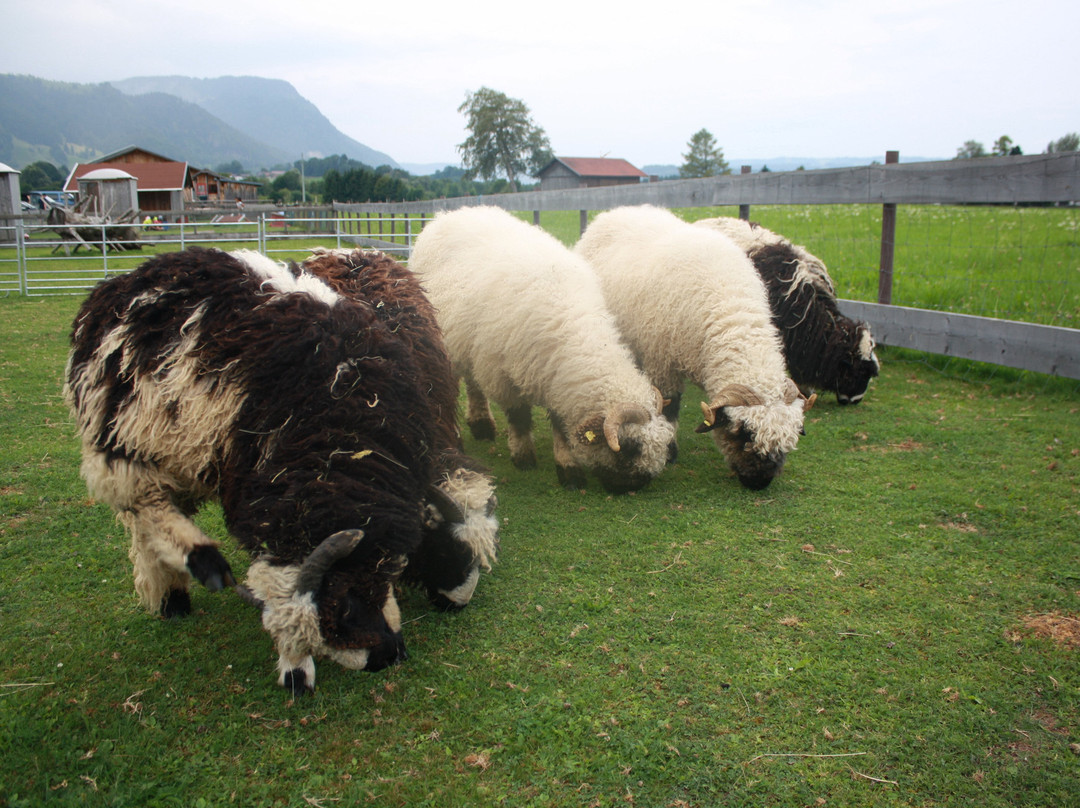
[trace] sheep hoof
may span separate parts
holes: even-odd
[[[284,673],[282,684],[291,694],[294,698],[308,694],[314,693],[315,688],[313,682],[309,684],[306,672],[301,668],[295,668]]]
[[[176,619],[184,617],[190,614],[192,610],[190,594],[186,589],[172,589],[167,592],[162,601],[160,609],[161,616],[166,619]]]
[[[236,581],[227,562],[216,547],[212,545],[202,545],[191,551],[186,560],[186,564],[193,576],[197,579],[210,591],[219,591],[227,587],[231,588],[236,585]]]
[[[489,420],[483,420],[469,421],[468,425],[473,438],[477,440],[494,441],[496,437],[496,428],[494,422]]]
[[[534,470],[537,466],[537,458],[534,452],[517,455],[512,455],[511,460],[514,467],[520,470]]]
[[[558,480],[562,487],[568,490],[580,490],[587,487],[587,475],[582,469],[572,466],[558,466],[557,464],[556,468]]]

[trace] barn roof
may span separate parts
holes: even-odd
[[[555,157],[539,174],[545,173],[553,165],[557,163],[561,164],[580,177],[629,177],[646,178],[648,175],[625,160],[620,158],[591,158],[569,157]]]
[[[116,169],[132,175],[137,179],[139,191],[178,191],[184,188],[188,167],[187,163],[175,162],[117,163],[97,162],[84,164],[75,164],[64,186],[65,191],[78,191],[77,180],[90,172],[104,169]]]

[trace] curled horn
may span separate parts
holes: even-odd
[[[765,404],[765,400],[757,393],[746,385],[738,384],[729,384],[720,390],[716,396],[710,404],[701,403],[705,423],[696,428],[697,432],[709,431],[720,425],[717,417],[720,410],[728,406],[757,406]]]
[[[793,380],[789,378],[786,380],[784,394],[784,403],[789,405],[799,398],[804,398],[804,397]]]
[[[609,448],[614,452],[620,452],[619,431],[624,424],[647,424],[651,417],[649,413],[643,406],[635,404],[625,404],[611,408],[605,416],[603,427],[603,432]]]
[[[322,541],[302,564],[296,582],[296,594],[301,596],[309,592],[314,592],[318,589],[323,577],[332,564],[350,554],[364,535],[363,530],[353,529],[336,532]]]
[[[789,405],[799,398],[803,401],[803,411],[805,412],[812,408],[817,399],[817,394],[814,393],[809,397],[804,396],[793,380],[789,379],[786,380],[784,399],[784,403]]]
[[[428,491],[430,503],[433,505],[445,521],[452,523],[463,523],[465,520],[465,516],[459,504],[447,493],[437,485],[431,485]]]

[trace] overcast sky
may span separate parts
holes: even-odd
[[[158,74],[203,77],[246,75],[286,80],[350,137],[406,163],[459,162],[456,146],[467,137],[459,107],[468,91],[487,86],[524,101],[560,156],[620,156],[637,165],[681,163],[692,133],[706,127],[729,158],[808,157],[882,157],[888,149],[910,156],[951,158],[966,140],[979,140],[989,149],[998,137],[1006,134],[1028,154],[1042,153],[1049,142],[1080,128],[1080,4],[1074,0],[906,0],[886,3],[861,0],[697,0],[638,4],[556,0],[540,3],[481,0],[408,0],[404,2],[340,0],[132,2],[128,0],[0,0],[4,21],[0,71],[82,84]]]

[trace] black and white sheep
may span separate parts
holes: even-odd
[[[390,257],[378,251],[352,250],[325,250],[317,247],[299,268],[323,280],[338,293],[371,304],[378,315],[396,335],[407,341],[435,416],[437,484],[430,492],[425,529],[419,550],[411,556],[404,577],[425,587],[432,602],[444,608],[460,608],[469,603],[482,569],[490,570],[498,552],[498,522],[494,515],[496,501],[494,481],[486,470],[464,452],[458,425],[458,387],[433,308],[414,274]]]
[[[787,375],[776,328],[772,323],[764,286],[746,255],[729,238],[704,228],[693,227],[666,210],[651,206],[621,207],[596,216],[574,250],[590,263],[600,281],[606,303],[642,368],[670,402],[665,412],[676,423],[685,380],[702,387],[710,402],[702,405],[705,422],[697,431],[709,431],[742,484],[750,489],[764,489],[782,469],[788,453],[795,449],[803,426],[805,400]]]
[[[774,321],[781,334],[789,373],[806,395],[818,390],[834,392],[840,405],[857,404],[864,397],[871,379],[879,374],[880,368],[869,324],[851,319],[840,313],[832,280],[823,262],[804,248],[759,225],[735,218],[721,217],[698,221],[694,224],[717,230],[734,240],[749,256],[766,285]]]
[[[410,558],[420,548],[440,450],[436,414],[412,347],[375,303],[337,292],[314,275],[256,255],[194,249],[154,257],[133,272],[104,281],[91,292],[74,321],[64,392],[82,437],[82,473],[92,494],[112,507],[130,533],[136,591],[146,608],[179,617],[191,611],[189,587],[193,576],[214,590],[235,582],[216,544],[189,519],[204,500],[220,500],[229,532],[255,557],[246,579],[278,652],[279,683],[295,692],[314,689],[314,656],[327,656],[352,669],[377,670],[406,657],[394,587]]]
[[[507,412],[511,458],[517,468],[535,467],[536,457],[532,436],[532,405],[546,407],[552,421],[555,461],[561,484],[581,488],[590,469],[610,492],[639,489],[663,470],[675,432],[662,415],[660,394],[635,365],[604,304],[597,280],[586,264],[552,236],[498,208],[480,206],[439,214],[418,237],[408,265],[420,279],[435,308],[454,367],[465,379],[469,405],[467,420],[477,437],[494,437],[495,426],[486,400],[490,398]]]

